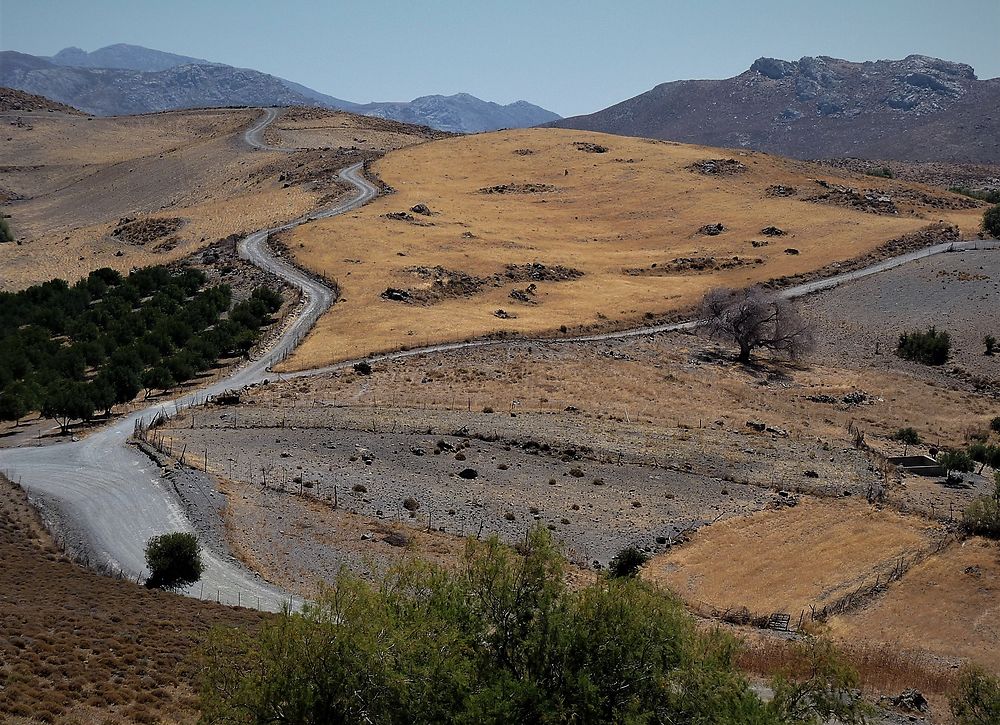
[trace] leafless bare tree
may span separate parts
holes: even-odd
[[[794,360],[813,350],[814,342],[811,326],[804,321],[790,302],[757,286],[740,290],[716,288],[709,291],[702,302],[699,329],[713,339],[735,343],[740,349],[738,360],[743,363],[749,363],[753,349],[762,348],[787,354]]]

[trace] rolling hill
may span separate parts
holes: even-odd
[[[554,121],[552,126],[728,147],[743,147],[800,158],[853,157],[915,161],[1000,163],[1000,79],[978,80],[971,66],[919,55],[911,55],[901,60],[882,60],[859,63],[827,57],[805,57],[796,62],[761,57],[744,73],[726,80],[687,80],[661,84],[642,94],[595,113]]]

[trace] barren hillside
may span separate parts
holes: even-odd
[[[18,288],[58,276],[73,280],[95,268],[110,266],[125,271],[134,266],[172,261],[230,234],[244,234],[297,217],[341,192],[335,172],[343,166],[438,134],[428,129],[330,111],[293,109],[270,130],[277,142],[302,150],[292,154],[254,150],[242,141],[243,131],[261,114],[256,108],[173,112],[126,117],[91,118],[60,113],[14,112],[0,114],[9,139],[0,146],[0,197],[17,241],[0,246],[0,289]],[[136,221],[146,230],[135,235]]]

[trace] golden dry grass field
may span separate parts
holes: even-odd
[[[306,111],[287,109],[289,127],[311,126],[304,138],[295,130],[277,140],[299,147],[325,149],[292,154],[254,150],[242,142],[243,131],[261,115],[258,109],[214,109],[102,118],[51,113],[0,113],[7,138],[0,143],[0,201],[11,200],[3,208],[20,243],[0,245],[0,289],[15,289],[56,277],[74,280],[101,265],[127,271],[130,267],[170,262],[231,233],[247,233],[292,219],[311,210],[339,188],[329,182],[334,171],[349,162],[344,153],[379,152],[424,140],[426,132],[399,124],[383,127],[351,114],[326,114],[310,123]],[[141,242],[112,235],[122,217],[140,219],[180,219],[179,230]],[[366,143],[355,141],[363,132]]]
[[[928,549],[937,527],[926,521],[889,511],[872,509],[864,502],[803,498],[798,505],[719,522],[696,533],[690,543],[653,559],[644,569],[642,575],[675,591],[688,601],[706,603],[721,610],[745,607],[756,613],[785,612],[796,618],[811,605],[821,607],[857,589],[863,582],[873,583],[878,571],[884,577],[900,557],[911,557]]]
[[[903,650],[925,649],[948,656],[971,660],[994,671],[1000,671],[1000,548],[996,542],[973,537],[950,548],[910,569],[901,580],[892,584],[886,593],[862,609],[834,618],[832,622],[832,632],[844,640],[871,640],[884,642]]]
[[[345,299],[326,315],[285,368],[304,369],[377,351],[505,331],[546,334],[562,326],[638,323],[644,315],[688,308],[712,285],[738,286],[815,269],[868,252],[887,241],[941,219],[957,223],[965,234],[974,234],[982,214],[979,209],[950,210],[925,205],[923,195],[947,202],[958,197],[927,187],[855,175],[841,176],[829,169],[764,154],[554,129],[529,129],[447,139],[394,151],[375,164],[375,170],[397,193],[378,199],[355,213],[298,227],[285,238],[300,264],[339,280]],[[825,191],[816,178],[858,189],[876,189],[894,196],[900,213],[890,216],[801,200]],[[504,279],[505,264],[532,264],[571,266],[584,276],[566,281],[539,281],[527,305],[509,296],[529,283]],[[384,300],[380,295],[390,287],[426,294],[455,287],[433,287],[435,277],[451,282],[463,273],[486,281],[476,294],[445,297],[431,305]],[[688,168],[697,161],[732,157],[747,167],[738,174],[703,174]],[[712,258],[717,266],[731,263],[739,258],[732,268],[703,271],[675,268],[680,258]],[[480,193],[480,189],[507,184],[544,186],[530,193]],[[411,214],[412,220],[387,218],[386,213],[405,212],[420,202],[429,206],[432,215]],[[777,197],[766,193],[771,185],[795,186],[795,196]],[[721,222],[727,230],[715,237],[698,233],[702,225]],[[773,224],[789,234],[768,239],[760,230]],[[608,151],[596,154],[577,144],[599,144]],[[517,319],[500,319],[493,314],[501,308]],[[753,240],[770,242],[754,248]]]

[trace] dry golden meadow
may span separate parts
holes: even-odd
[[[982,212],[976,209],[944,210],[901,200],[918,192],[946,200],[954,195],[916,185],[855,175],[844,178],[830,169],[764,154],[553,129],[529,129],[447,139],[397,150],[373,165],[379,176],[396,191],[351,214],[307,224],[284,237],[299,264],[338,280],[344,298],[321,321],[283,369],[301,370],[380,351],[505,332],[542,335],[580,326],[639,325],[646,315],[684,310],[713,285],[739,286],[810,271],[863,254],[896,237],[942,219],[958,224],[966,236],[975,234]],[[898,196],[899,215],[887,216],[802,200],[825,191],[815,179],[859,189],[874,188]],[[566,281],[538,281],[528,304],[512,299],[511,291],[525,289],[532,280],[504,281],[506,264],[577,268],[584,276]],[[476,294],[444,293],[434,289],[433,279],[455,280],[463,274],[486,280]],[[703,174],[688,167],[704,159],[737,159],[747,170],[734,174]],[[420,305],[381,298],[388,287],[429,292],[441,301]],[[736,258],[740,260],[734,268],[703,271],[671,268],[677,259],[712,258],[720,266]],[[506,185],[546,185],[535,193],[480,193],[480,189]],[[412,220],[387,218],[419,204],[428,205],[431,216],[410,213]],[[768,196],[767,188],[778,185],[795,187],[795,197]],[[721,222],[727,230],[713,237],[698,233],[702,226]],[[787,236],[767,237],[760,232],[771,225],[788,232]],[[444,274],[415,274],[414,268],[444,269]],[[598,145],[608,150],[596,154],[580,144]],[[501,319],[494,314],[501,309],[517,318]]]

